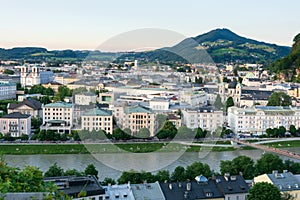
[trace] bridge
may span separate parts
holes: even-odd
[[[272,147],[266,146],[259,144],[255,143],[251,143],[249,142],[236,139],[233,139],[232,142],[236,142],[237,144],[241,144],[247,146],[259,149],[270,152],[286,156],[291,158],[300,160],[300,156],[299,154],[294,152],[281,149]]]

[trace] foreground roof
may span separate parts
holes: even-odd
[[[111,111],[98,108],[94,108],[94,109],[87,111],[82,115],[84,116],[112,116],[112,112]]]
[[[175,200],[196,199],[209,199],[222,198],[224,197],[220,190],[218,188],[214,181],[210,179],[206,182],[198,182],[194,181],[188,182],[166,183],[160,183],[161,188],[164,194],[166,199]],[[190,189],[188,189],[188,184],[190,184]]]
[[[59,101],[59,102],[52,103],[48,104],[47,103],[44,107],[59,108],[72,108],[73,106],[73,104]]]
[[[7,119],[23,119],[21,118],[25,119],[30,117],[30,115],[26,114],[22,114],[18,112],[14,112],[9,114],[8,114],[2,117],[2,118]]]
[[[24,105],[28,106],[35,110],[40,110],[42,106],[42,103],[39,101],[32,98],[29,98],[23,101],[24,102],[17,103],[13,103],[9,104],[8,109],[16,109]]]

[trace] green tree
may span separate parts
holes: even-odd
[[[58,91],[55,95],[54,98],[55,101],[62,101],[66,98],[64,97],[68,97],[72,96],[72,90],[71,90],[66,86],[59,86]]]
[[[79,177],[84,175],[84,173],[79,171],[75,169],[68,169],[64,172],[64,176],[75,176]]]
[[[286,128],[282,126],[281,125],[278,129],[278,136],[280,137],[284,137],[286,132]]]
[[[161,182],[162,183],[166,181],[170,181],[170,174],[168,170],[160,170],[160,172],[159,170],[155,176],[155,181]]]
[[[172,122],[168,121],[165,121],[164,125],[163,125],[162,129],[160,129],[156,135],[158,139],[167,139],[165,138],[173,139],[177,133],[177,130],[175,126]]]
[[[256,170],[258,175],[268,173],[272,173],[273,170],[283,170],[284,165],[282,159],[280,159],[278,155],[271,154],[269,153],[264,153],[261,158],[257,160],[255,167]]]
[[[57,165],[57,163],[53,163],[55,164],[51,165],[49,169],[47,169],[49,170],[45,172],[44,176],[46,177],[50,177],[63,176],[64,174],[64,170],[62,168]]]
[[[29,139],[29,136],[25,134],[22,134],[20,138],[21,140],[25,141]]]
[[[247,179],[253,179],[254,175],[255,168],[254,167],[254,162],[250,157],[244,156],[239,156],[230,161],[225,161],[221,160],[220,165],[220,170],[221,174],[229,173],[233,175],[239,175],[240,173],[241,172],[244,178]]]
[[[171,176],[171,181],[185,181],[187,180],[186,175],[185,168],[181,166],[177,166],[173,172]]]
[[[291,97],[285,93],[283,92],[275,92],[269,97],[268,101],[267,106],[290,106],[291,104]]]
[[[197,139],[201,138],[205,138],[207,133],[207,131],[206,130],[202,130],[202,128],[198,127],[196,131],[195,139],[196,138]]]
[[[3,74],[14,75],[15,72],[14,71],[9,69],[5,69],[3,73]]]
[[[123,173],[122,174],[118,180],[119,185],[120,184],[124,184],[129,182],[133,184],[143,183],[145,181],[149,182],[153,182],[154,180],[154,175],[153,175],[149,172],[145,172],[143,171],[139,172],[132,170],[128,171],[121,172]]]
[[[141,138],[149,138],[150,136],[150,132],[148,128],[141,128],[136,136],[136,137]]]
[[[10,192],[53,192],[57,189],[55,187],[51,187],[46,183],[43,182],[43,173],[38,168],[31,166],[27,166],[22,170],[8,166],[4,161],[5,160],[1,160],[0,163],[0,171],[1,169],[0,178],[0,190],[2,194],[4,194]]]
[[[235,106],[234,105],[234,101],[232,97],[228,97],[225,104],[226,110],[227,111],[229,107]]]
[[[297,130],[295,126],[294,125],[290,125],[289,129],[289,133],[290,131],[291,135],[295,136],[299,135],[297,133]]]
[[[256,183],[251,189],[250,187],[248,198],[246,199],[251,200],[281,200],[281,196],[280,192],[277,187],[272,184],[264,182],[260,182],[262,183]]]
[[[284,165],[284,169],[285,169],[294,174],[300,174],[300,164],[299,162],[295,162],[290,160],[285,160]]]
[[[94,175],[98,180],[98,172],[96,168],[93,164],[89,164],[85,169],[84,174],[87,175]]]
[[[43,123],[41,118],[40,117],[36,117],[32,116],[31,119],[31,126],[35,129],[40,128],[40,127],[42,124]]]
[[[218,109],[223,109],[224,107],[224,106],[221,100],[220,94],[217,94],[214,104],[214,106]]]
[[[112,137],[116,140],[126,140],[131,138],[131,136],[125,133],[122,129],[118,128],[114,129],[113,132]]]
[[[157,123],[157,130],[160,130],[163,126],[167,119],[167,116],[162,114],[157,114],[155,119]]]
[[[106,177],[101,183],[101,185],[106,186],[110,184],[111,185],[115,185],[116,183],[116,181],[114,179]]]
[[[187,165],[186,172],[186,178],[192,180],[194,180],[196,176],[203,175],[206,177],[210,177],[212,173],[212,172],[208,164],[206,164],[199,162],[194,162],[194,163],[188,166]]]
[[[51,103],[51,101],[49,97],[50,96],[44,96],[40,98],[40,102],[45,105]]]
[[[195,133],[192,129],[188,128],[185,126],[181,126],[180,128],[179,126],[177,133],[176,138],[183,139],[194,139],[195,137]]]

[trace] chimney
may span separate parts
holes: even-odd
[[[225,173],[224,176],[225,180],[228,181],[229,181],[230,173]]]
[[[182,183],[180,181],[178,184],[179,189],[180,188],[182,187]]]
[[[191,183],[189,181],[186,186],[187,191],[191,191]]]
[[[172,183],[169,184],[169,189],[172,190]]]
[[[272,173],[273,175],[278,174],[278,170],[273,170]]]
[[[211,178],[212,180],[216,180],[216,176],[213,174]]]

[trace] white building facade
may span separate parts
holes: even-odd
[[[80,105],[86,105],[95,104],[97,99],[97,95],[96,94],[88,93],[79,93],[81,94],[77,94],[73,95],[75,96],[75,104]]]
[[[195,110],[182,110],[183,124],[187,126],[186,127],[191,129],[195,129],[199,127],[203,129],[204,130],[213,131],[217,129],[218,127],[222,127],[224,121],[223,112],[223,111],[215,110],[212,108],[208,107],[204,108],[206,107]]]
[[[12,137],[19,137],[24,134],[25,135],[29,135],[31,132],[31,116],[26,114],[23,114],[16,112],[5,115],[1,118],[0,119],[0,131],[2,134],[6,134],[10,133]]]
[[[281,126],[285,127],[288,130],[292,124],[298,129],[300,126],[300,109],[296,107],[291,107],[269,106],[254,106],[256,107],[246,108],[230,107],[228,110],[228,125],[234,133],[238,134],[239,133],[245,133],[264,134],[266,133],[266,129],[271,128],[278,128]]]
[[[16,97],[16,84],[7,82],[0,82],[0,100],[2,100],[15,99]]]
[[[88,111],[84,113],[81,117],[81,129],[84,130],[92,131],[94,130],[98,131],[102,130],[109,134],[112,134],[113,132],[113,116],[111,111],[95,108],[93,109]]]
[[[73,119],[74,105],[70,103],[62,102],[57,102],[48,104],[42,106],[43,112],[43,124],[41,127],[42,130],[55,130],[59,132],[63,132],[68,131],[70,132],[73,126]]]

